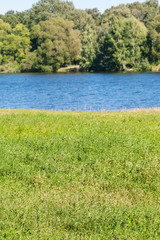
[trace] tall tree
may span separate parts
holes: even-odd
[[[97,66],[99,71],[113,71],[124,70],[129,67],[129,68],[136,67],[141,62],[142,56],[144,49],[144,45],[147,39],[147,30],[143,23],[141,23],[133,17],[131,18],[117,18],[115,17],[112,25],[105,37],[102,33],[102,41],[100,38],[99,42],[101,42],[99,50],[92,69],[96,70]]]
[[[51,71],[55,71],[61,66],[65,66],[69,64],[76,63],[78,60],[80,56],[81,48],[81,43],[79,33],[79,31],[73,29],[74,25],[73,22],[57,17],[58,18],[53,18],[49,20],[40,22],[39,24],[34,26],[32,29],[32,40],[34,43],[34,49],[36,53],[37,56],[38,66],[41,71],[45,71],[45,69],[50,69]]]
[[[24,59],[27,53],[29,52],[30,48],[30,35],[28,30],[24,25],[20,24],[16,25],[16,26],[13,30],[11,27],[8,23],[4,23],[3,20],[0,20],[0,48],[1,60],[1,64],[5,64],[10,62],[11,61],[15,61],[19,62],[23,59]]]

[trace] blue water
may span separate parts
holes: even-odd
[[[143,108],[160,107],[160,73],[146,73],[134,74],[128,73],[130,74],[14,74],[0,75],[0,108],[15,109],[21,108],[22,109],[35,109],[58,110],[75,110],[92,111],[115,110],[120,110],[136,108]]]

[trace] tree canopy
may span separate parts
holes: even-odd
[[[102,15],[97,8],[82,10],[76,9],[72,2],[59,0],[39,0],[31,9],[21,12],[14,12],[12,9],[5,14],[0,16],[0,71],[4,71],[10,66],[10,71],[38,71],[53,72],[57,71],[60,67],[64,67],[72,65],[80,65],[81,71],[123,71],[128,69],[132,69],[138,71],[151,69],[151,66],[160,64],[160,8],[158,4],[158,0],[151,0],[141,3],[137,2],[125,5],[124,4],[107,9]]]

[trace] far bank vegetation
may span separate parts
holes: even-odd
[[[102,15],[97,8],[82,10],[76,9],[72,2],[56,0],[40,0],[27,11],[19,12],[9,11],[4,15],[0,15],[0,72],[40,72],[75,71],[79,70],[87,72],[105,72],[128,71],[160,71],[160,8],[157,0],[151,0],[141,3],[137,2],[125,5],[121,5],[107,9]]]

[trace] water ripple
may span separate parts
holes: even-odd
[[[160,107],[160,75],[157,73],[142,73],[140,74],[12,74],[0,75],[0,108],[6,108],[15,109],[19,108],[28,109],[64,110],[102,111],[102,109],[109,110],[116,110],[136,108]]]

